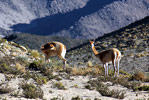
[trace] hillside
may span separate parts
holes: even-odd
[[[39,0],[30,1],[18,0],[20,1],[16,0],[11,1],[7,0],[1,0],[0,3],[0,12],[1,10],[0,19],[0,27],[6,30],[11,30],[14,32],[28,33],[42,35],[49,35],[68,36],[72,38],[94,38],[113,31],[125,26],[133,22],[141,19],[149,15],[149,1],[147,0],[92,0]],[[0,33],[1,35],[5,35],[9,34],[9,31],[5,31],[8,32],[4,34],[0,28]]]
[[[122,69],[128,72],[133,72],[133,73],[137,71],[149,72],[149,17],[146,17],[146,18],[131,24],[121,29],[105,35],[96,39],[95,46],[99,52],[103,50],[105,50],[109,48],[117,48],[122,52],[122,56],[123,56],[120,63],[120,69]],[[69,51],[67,57],[68,61],[71,66],[81,66],[83,67],[87,65],[89,61],[93,63],[94,64],[98,64],[100,63],[102,65],[99,61],[94,55],[91,48],[91,46],[88,41],[86,44],[80,46],[73,49]],[[112,69],[112,66],[111,67]]]
[[[52,57],[50,63],[44,62],[44,55],[40,53],[36,50],[28,49],[21,45],[19,45],[13,42],[9,42],[4,39],[0,39],[0,99],[3,100],[117,100],[121,99],[125,100],[132,99],[130,100],[143,99],[149,99],[149,83],[148,85],[149,79],[148,75],[141,72],[138,72],[134,74],[131,74],[123,70],[120,70],[120,76],[117,78],[113,77],[113,72],[111,69],[109,72],[110,76],[105,78],[103,67],[97,65],[95,66],[90,64],[84,68],[78,67],[73,67],[68,64],[66,69],[63,69],[63,65],[62,62]]]
[[[67,49],[68,50],[77,46],[84,43],[85,42],[87,41],[84,39],[71,39],[70,37],[64,36],[66,37],[52,36],[43,36],[31,34],[23,33],[15,33],[13,34],[5,37],[5,39],[9,40],[7,41],[12,41],[14,42],[22,45],[31,49],[41,50],[40,49],[41,45],[42,45],[50,41],[58,41],[64,43],[66,45]]]

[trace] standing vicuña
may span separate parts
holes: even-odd
[[[94,45],[94,41],[90,41],[92,48],[93,51],[96,57],[99,58],[103,65],[104,66],[105,74],[106,75],[108,76],[108,63],[112,61],[112,62],[114,69],[114,73],[115,71],[114,76],[117,76],[119,75],[119,64],[121,57],[121,53],[118,49],[114,48],[113,48],[100,52],[97,51]],[[117,75],[116,74],[117,72]]]
[[[48,60],[50,56],[58,56],[62,61],[63,59],[64,64],[64,68],[65,68],[66,62],[65,56],[66,52],[66,46],[63,44],[59,42],[53,41],[55,42],[49,42],[44,45],[41,47],[41,51],[45,54],[45,60],[47,61]]]

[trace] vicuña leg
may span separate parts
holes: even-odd
[[[119,64],[120,60],[118,60],[117,63],[117,77],[119,77]]]
[[[116,75],[117,70],[116,65],[116,61],[114,59],[112,62],[114,70],[114,78]]]
[[[63,60],[64,66],[64,70],[66,67],[66,62],[67,60],[63,57],[61,55],[57,56],[62,60]]]
[[[108,77],[108,63],[106,63],[106,73]]]
[[[106,64],[103,64],[104,69],[105,73],[105,77],[106,75]]]

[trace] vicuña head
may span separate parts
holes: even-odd
[[[50,60],[48,60],[50,58],[48,57],[54,56],[58,56],[62,61],[63,59],[64,65],[65,68],[66,62],[65,56],[66,52],[66,46],[63,44],[59,42],[53,41],[55,42],[49,42],[42,46],[41,47],[41,51],[44,53],[46,62],[47,60],[50,62]]]
[[[47,42],[49,43],[47,43],[41,47],[41,51],[44,52],[48,51],[49,50],[56,50],[55,44],[53,43]]]
[[[105,72],[105,76],[108,76],[108,63],[111,62],[112,62],[114,69],[114,73],[115,71],[114,76],[118,76],[119,74],[119,64],[121,57],[121,53],[118,49],[114,48],[111,48],[107,50],[99,52],[97,51],[94,45],[94,41],[90,41],[91,47],[95,56],[98,58],[100,58],[98,59],[102,62]]]

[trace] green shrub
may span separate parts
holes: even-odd
[[[53,87],[58,89],[65,90],[66,90],[66,89],[62,82],[58,82],[54,84]]]
[[[3,73],[8,72],[6,71],[10,71],[10,67],[5,63],[4,63],[0,65],[0,71]]]
[[[91,90],[92,90],[92,88],[90,84],[86,85],[85,84],[85,88]]]
[[[33,74],[32,77],[38,84],[43,85],[41,84],[46,84],[47,82],[47,77],[41,75],[35,74]]]
[[[14,67],[10,66],[5,63],[1,63],[3,64],[0,64],[0,71],[1,73],[10,74],[19,75],[17,74],[22,74],[22,72],[21,71],[16,69],[16,67]]]
[[[39,88],[41,87],[36,87],[35,85],[24,83],[26,84],[22,84],[21,86],[24,91],[23,92],[24,96],[27,98],[32,98],[30,99],[34,98],[32,99],[41,98],[42,100],[43,96],[43,91]]]
[[[136,87],[136,90],[143,91],[149,91],[149,86],[147,85],[142,86]]]
[[[125,93],[127,92],[123,91],[115,90],[110,90],[106,84],[105,86],[102,82],[101,84],[101,81],[97,80],[91,80],[87,83],[91,84],[92,87],[95,87],[98,92],[103,96],[114,97],[114,98],[123,99],[125,97]]]
[[[96,98],[93,100],[100,100],[102,99]]]
[[[112,81],[113,84],[119,84],[130,89],[133,89],[135,92],[135,88],[141,85],[141,83],[136,81],[130,81],[126,78],[118,78]]]
[[[31,78],[32,78],[32,74],[28,71],[26,71],[26,72],[23,76],[24,79],[27,80]]]
[[[78,96],[76,97],[72,97],[72,99],[70,100],[84,100]]]

